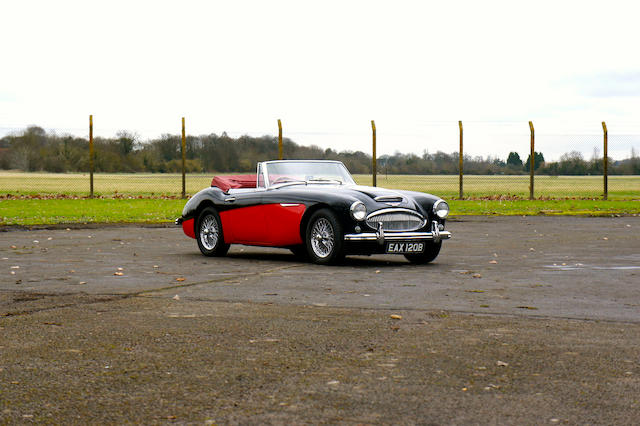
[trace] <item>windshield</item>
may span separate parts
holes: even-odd
[[[313,161],[279,161],[266,163],[269,182],[269,186],[290,182],[311,183],[354,184],[355,183],[345,166],[341,163],[337,162]]]

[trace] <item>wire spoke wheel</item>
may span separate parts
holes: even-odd
[[[332,254],[335,244],[335,236],[333,228],[330,222],[326,218],[322,217],[317,220],[314,224],[311,231],[311,245],[315,255],[320,258],[326,258]]]
[[[219,238],[219,234],[218,223],[213,215],[208,215],[202,219],[200,230],[200,239],[203,246],[208,250],[212,250],[215,248]]]
[[[224,256],[229,248],[229,244],[224,243],[224,235],[221,222],[217,212],[212,208],[206,208],[199,214],[197,225],[195,228],[196,239],[201,252],[206,256]]]

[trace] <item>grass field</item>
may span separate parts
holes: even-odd
[[[0,200],[0,225],[23,226],[58,224],[111,223],[160,223],[173,222],[181,213],[185,200],[177,199],[142,198],[138,199],[82,199],[8,199]],[[450,200],[451,216],[470,215],[582,215],[599,216],[622,215],[640,215],[640,201],[621,201],[571,200],[509,200],[505,201],[495,200]]]
[[[185,201],[177,198],[181,192],[181,174],[95,174],[94,179],[95,194],[105,198],[87,199],[89,188],[89,175],[80,174],[14,173],[0,172],[0,225],[20,225],[24,226],[54,224],[110,223],[169,223],[181,214]],[[556,177],[540,176],[535,179],[536,200],[528,201],[528,176],[464,176],[465,196],[473,199],[458,200],[458,176],[428,176],[380,175],[377,186],[434,193],[448,200],[452,215],[531,215],[543,214],[592,215],[640,214],[640,176],[615,176],[609,178],[609,201],[602,201],[602,177]],[[187,176],[187,194],[193,194],[210,184],[212,175],[192,175]],[[371,185],[371,175],[355,175],[359,184]],[[55,198],[60,194],[81,197],[77,199]]]
[[[144,199],[16,199],[0,200],[0,225],[21,225],[25,226],[34,225],[61,224],[110,223],[160,223],[173,222],[181,213],[186,200],[176,199],[142,198]]]
[[[603,193],[603,176],[535,176],[534,185],[534,194],[536,198],[601,198]],[[479,175],[466,175],[463,179],[464,196],[474,198],[500,196],[513,196],[528,199],[529,195],[529,176]],[[377,179],[377,185],[385,188],[403,189],[434,193],[446,199],[459,198],[459,177],[452,175],[420,175],[416,176],[408,175],[380,175]],[[608,176],[608,199],[635,199],[640,200],[640,176]],[[371,185],[371,175],[361,175],[356,177],[359,182]]]
[[[24,195],[39,194],[63,194],[83,196],[89,194],[89,174],[65,174],[0,172],[0,194]],[[144,196],[181,195],[181,174],[94,174],[94,191],[96,195],[110,197],[114,194]],[[536,176],[534,186],[536,198],[602,198],[603,188],[603,176]],[[464,179],[464,195],[471,198],[506,196],[529,198],[529,176],[488,176],[466,175]],[[378,175],[377,186],[398,189],[403,189],[433,193],[447,199],[458,198],[458,175]],[[640,199],[640,176],[609,176],[609,199],[629,200]],[[210,185],[213,174],[189,174],[186,178],[186,193],[192,194]],[[359,184],[371,185],[371,175],[354,175]]]

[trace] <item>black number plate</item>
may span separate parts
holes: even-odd
[[[421,253],[425,250],[425,242],[414,242],[400,241],[398,242],[388,242],[386,245],[386,253],[395,254]]]

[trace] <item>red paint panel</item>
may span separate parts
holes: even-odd
[[[268,204],[241,208],[220,212],[225,243],[233,243],[280,247],[302,244],[302,240],[299,232],[301,219],[306,208],[304,204]]]
[[[263,206],[263,209],[267,230],[268,245],[275,246],[286,246],[302,244],[302,239],[300,235],[300,223],[306,207],[304,204],[268,204]]]
[[[194,220],[193,218],[187,220],[183,222],[182,223],[183,232],[188,236],[195,239]]]
[[[267,239],[265,229],[263,206],[257,205],[258,206],[242,207],[220,212],[225,243],[229,244],[231,243],[263,245]]]

